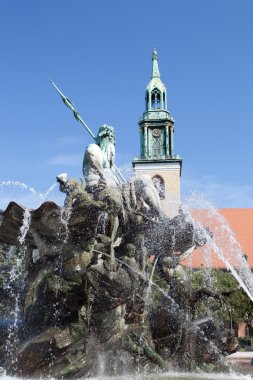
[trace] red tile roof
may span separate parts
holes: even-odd
[[[193,268],[209,267],[216,268],[226,268],[226,264],[218,257],[219,255],[223,256],[224,260],[231,263],[233,266],[240,267],[242,266],[241,256],[246,255],[249,266],[253,269],[253,208],[223,208],[225,209],[211,210],[192,210],[192,218],[202,225],[210,228],[214,235],[211,244],[206,244],[205,246],[197,248],[193,253],[191,257],[183,262],[182,263]]]

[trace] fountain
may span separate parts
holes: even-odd
[[[193,284],[191,271],[180,263],[189,257],[194,249],[207,243],[214,249],[218,249],[209,229],[197,223],[185,207],[180,207],[178,215],[170,219],[163,213],[157,189],[149,176],[140,175],[126,181],[115,165],[115,133],[112,127],[103,124],[96,136],[92,133],[69,100],[53,84],[66,104],[73,112],[75,117],[88,131],[96,142],[87,146],[83,164],[83,179],[81,183],[62,172],[56,177],[60,191],[66,195],[63,207],[47,199],[55,184],[44,195],[21,183],[10,181],[0,183],[0,186],[16,186],[29,191],[41,200],[40,206],[34,209],[28,209],[12,201],[4,211],[0,211],[0,292],[2,300],[0,310],[0,367],[10,376],[33,378],[77,378],[119,376],[123,379],[140,374],[150,379],[167,376],[172,379],[171,370],[189,371],[181,374],[181,378],[196,378],[200,376],[191,377],[191,371],[228,369],[223,357],[236,351],[238,344],[232,330],[224,326],[212,313],[212,309],[208,307],[208,299],[219,305],[233,291],[220,293],[208,287],[199,287]],[[225,253],[220,252],[222,257],[251,298],[253,291],[248,270],[244,264],[242,271],[234,270]]]
[[[236,351],[237,343],[233,333],[209,314],[203,316],[200,305],[209,298],[219,301],[225,296],[207,289],[192,288],[190,271],[179,264],[197,247],[212,239],[210,231],[198,225],[184,208],[180,208],[178,215],[171,219],[162,213],[158,194],[150,178],[143,175],[124,182],[114,167],[114,129],[104,124],[100,129],[95,144],[89,145],[86,150],[83,169],[84,179],[82,183],[68,177],[65,172],[56,177],[61,191],[66,194],[63,208],[48,200],[36,209],[27,209],[12,201],[0,215],[1,267],[1,280],[0,289],[2,296],[0,333],[1,337],[0,364],[11,376],[33,377],[76,378],[106,375],[162,373],[172,369],[189,370],[224,367],[223,356]]]

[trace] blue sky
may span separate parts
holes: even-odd
[[[104,1],[68,0],[7,0],[0,0],[0,46],[1,50],[0,73],[1,104],[0,109],[1,144],[0,155],[0,181],[20,181],[44,194],[55,181],[55,175],[65,171],[72,177],[80,177],[83,153],[87,144],[93,142],[86,131],[74,119],[71,113],[63,104],[49,81],[50,77],[73,102],[88,125],[96,133],[100,125],[106,123],[115,127],[117,138],[117,165],[131,168],[131,158],[139,154],[138,121],[144,110],[144,90],[150,78],[152,49],[156,46],[159,56],[159,68],[168,93],[168,107],[175,120],[175,151],[183,157],[182,186],[183,198],[193,191],[201,192],[219,207],[253,207],[252,143],[253,139],[252,123],[253,117],[253,51],[252,47],[253,25],[253,0],[162,0],[158,2],[147,0],[110,0]],[[31,205],[32,192],[10,186],[0,186],[0,208],[5,208],[10,198]],[[59,194],[56,189],[50,194],[58,201]]]

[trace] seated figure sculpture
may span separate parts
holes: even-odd
[[[158,216],[161,211],[159,196],[149,176],[144,176],[135,177],[128,183],[121,184],[117,177],[115,169],[115,133],[113,127],[106,125],[100,127],[96,140],[96,144],[89,144],[86,149],[83,164],[83,186],[79,185],[76,181],[67,179],[67,174],[58,175],[57,180],[60,184],[60,190],[68,194],[64,206],[69,206],[80,203],[79,198],[88,197],[97,203],[102,202],[106,207],[110,222],[109,234],[110,238],[110,264],[112,268],[116,268],[114,257],[114,245],[118,235],[119,218],[124,220],[128,219],[127,214],[132,211],[140,215],[147,214],[152,216]]]
[[[119,224],[118,216],[122,207],[122,198],[121,194],[120,183],[116,175],[114,167],[115,157],[115,132],[113,127],[112,127],[105,124],[100,127],[96,140],[96,144],[89,144],[86,149],[83,162],[83,177],[87,192],[92,194],[95,200],[105,202],[110,210],[109,215],[110,215],[111,225],[110,231],[111,247],[110,252],[111,258],[110,262],[111,266],[115,268],[114,251],[114,244]]]
[[[86,183],[86,187],[87,191],[92,191],[95,186],[102,180],[108,187],[115,187],[120,183],[116,175],[114,167],[115,157],[115,132],[113,127],[112,127],[105,124],[99,128],[99,130],[95,144],[89,144],[86,149],[83,162],[83,176]]]

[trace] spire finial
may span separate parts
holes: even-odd
[[[160,78],[160,75],[158,65],[158,54],[156,49],[154,46],[152,57],[152,78]]]

